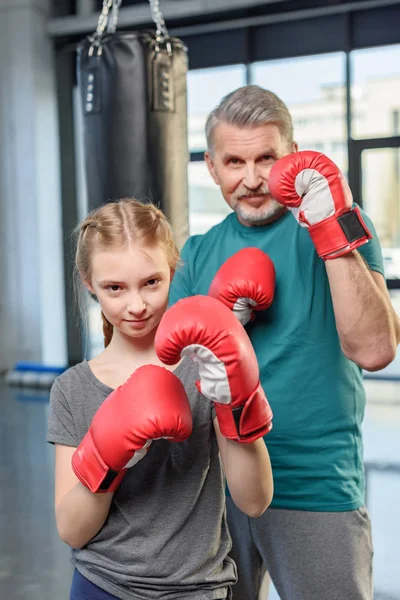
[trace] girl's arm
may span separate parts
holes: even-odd
[[[272,501],[273,493],[273,481],[271,465],[268,451],[263,438],[248,444],[235,442],[226,438],[221,434],[217,418],[214,418],[214,426],[228,487],[233,500],[239,509],[250,517],[258,517],[266,510]]]
[[[55,455],[55,509],[57,528],[61,539],[70,546],[74,548],[81,548],[100,531],[108,515],[112,499],[114,493],[93,493],[79,482],[72,469],[71,460],[76,448],[57,444]]]

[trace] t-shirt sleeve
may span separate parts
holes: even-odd
[[[169,306],[171,306],[181,299],[187,297],[195,295],[194,286],[195,285],[193,269],[195,260],[196,249],[202,236],[191,236],[186,242],[180,254],[181,263],[175,274],[170,287],[169,298]]]
[[[50,397],[50,403],[48,419],[47,442],[76,447],[79,445],[78,437],[75,424],[69,403],[57,380],[56,380],[51,388]]]
[[[361,208],[360,211],[363,218],[373,238],[357,249],[369,265],[370,269],[379,273],[385,276],[383,258],[379,239],[375,228],[371,220],[365,212]]]

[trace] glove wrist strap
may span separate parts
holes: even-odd
[[[75,474],[81,482],[86,487],[93,493],[100,492],[98,493],[114,492],[125,475],[125,469],[118,472],[111,469],[106,465],[99,453],[94,442],[90,429],[74,453],[72,459],[72,467]]]
[[[366,243],[372,236],[367,227],[362,217],[358,207],[357,207],[339,216],[335,215],[316,224],[309,227],[308,230],[319,256],[325,260],[336,258],[350,252],[360,246]]]
[[[227,438],[242,443],[250,443],[267,434],[272,428],[272,412],[263,390],[259,382],[256,389],[244,405],[234,408],[229,404],[225,404],[215,403],[215,408],[221,432]]]

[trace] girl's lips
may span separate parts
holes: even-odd
[[[126,319],[127,322],[140,322],[148,320],[148,317],[144,319]]]
[[[148,317],[144,319],[134,319],[130,320],[126,319],[125,322],[134,327],[138,327],[143,326],[146,324],[150,317]]]

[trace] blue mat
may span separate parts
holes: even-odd
[[[40,363],[22,362],[17,362],[14,368],[8,371],[5,376],[5,382],[10,386],[27,388],[42,389],[50,389],[57,376],[64,372],[67,368],[66,366],[46,365]]]

